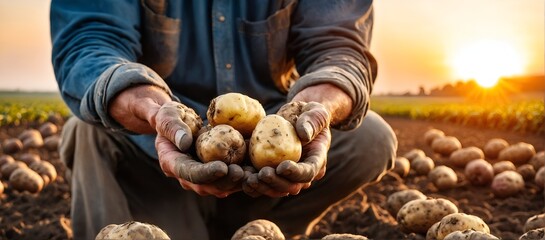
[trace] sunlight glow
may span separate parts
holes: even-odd
[[[505,76],[510,76],[522,73],[525,63],[519,51],[515,49],[513,44],[509,44],[505,42],[494,40],[484,40],[464,46],[454,53],[451,62],[452,66],[457,78],[466,79],[474,79],[480,86],[488,88],[496,85],[500,77]]]

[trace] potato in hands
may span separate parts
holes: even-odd
[[[210,104],[207,113],[208,122],[213,126],[221,124],[226,124],[231,126],[240,132],[245,137],[249,137],[259,121],[266,115],[265,111],[261,104],[256,100],[240,93],[228,93],[219,96],[213,99]]]
[[[242,135],[234,128],[228,125],[220,124],[199,135],[196,142],[196,152],[199,159],[206,163],[211,161],[218,160],[222,161],[228,164],[239,164],[243,161],[246,150],[246,144]]]

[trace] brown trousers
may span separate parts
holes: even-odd
[[[369,111],[360,128],[346,132],[332,130],[332,144],[328,156],[326,176],[298,195],[279,198],[262,197],[252,198],[240,192],[223,199],[212,197],[202,197],[192,192],[184,190],[175,179],[165,177],[160,168],[157,160],[149,157],[123,135],[106,131],[83,122],[73,116],[65,125],[62,134],[63,140],[60,150],[61,159],[71,167],[72,208],[71,213],[73,231],[75,239],[93,239],[103,226],[113,223],[118,224],[132,220],[149,223],[159,226],[173,239],[229,239],[236,229],[252,220],[262,218],[275,222],[287,236],[304,234],[328,208],[363,186],[379,179],[392,165],[397,146],[396,137],[389,125],[378,114]]]

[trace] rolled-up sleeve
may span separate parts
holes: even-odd
[[[158,86],[163,89],[172,96],[171,92],[162,78],[150,68],[135,62],[141,54],[140,34],[138,30],[140,26],[140,8],[138,0],[52,0],[51,5],[50,19],[51,23],[52,53],[52,61],[56,78],[61,95],[73,113],[86,122],[115,130],[123,130],[122,126],[110,117],[108,113],[108,106],[111,100],[121,91],[134,85],[147,84]]]
[[[373,16],[372,1],[364,0],[300,0],[292,18],[292,25],[290,35],[290,52],[294,54],[297,70],[302,76],[293,84],[288,93],[288,99],[292,99],[300,90],[310,86],[323,83],[329,83],[338,87],[348,94],[353,101],[353,110],[350,116],[342,122],[333,127],[343,130],[354,129],[360,125],[369,107],[369,99],[376,76],[377,68],[375,59],[369,51],[373,22]]]

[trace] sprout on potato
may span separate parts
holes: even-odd
[[[246,150],[246,144],[242,135],[234,128],[228,125],[220,124],[210,129],[210,130],[199,135],[196,142],[196,149],[197,155],[204,163],[217,160],[222,161],[228,164],[239,164],[243,161]]]
[[[410,168],[410,164],[409,160],[404,157],[396,157],[394,164],[394,168],[391,171],[397,174],[401,177],[405,177],[409,174]]]
[[[487,160],[482,159],[478,159],[470,162],[466,165],[464,173],[469,182],[474,185],[481,186],[487,185],[491,183],[494,177],[494,170],[491,164],[486,161]]]
[[[517,143],[506,148],[499,152],[498,159],[510,161],[517,165],[527,163],[536,153],[535,148],[530,144],[522,142]]]
[[[443,137],[439,137],[434,140],[433,141],[431,147],[433,151],[440,154],[444,156],[450,156],[450,154],[457,150],[462,148],[462,146],[460,142],[456,137],[450,136],[447,136]]]
[[[452,168],[445,166],[438,166],[433,169],[429,172],[428,177],[433,184],[440,190],[450,189],[456,186],[457,181],[458,179],[456,174]]]
[[[463,148],[455,151],[451,154],[448,161],[451,165],[459,167],[464,167],[471,161],[477,159],[484,159],[484,154],[482,150],[476,147],[466,147],[468,148]]]
[[[483,149],[486,157],[492,159],[496,159],[498,156],[500,151],[501,151],[509,146],[509,143],[503,139],[499,138],[493,138],[488,141],[485,145]]]
[[[501,198],[506,197],[512,196],[524,189],[524,181],[521,175],[514,171],[509,170],[496,175],[494,178],[491,185],[492,191],[494,195]]]

